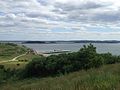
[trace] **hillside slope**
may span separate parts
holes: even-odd
[[[120,64],[112,64],[110,65],[106,65],[98,69],[91,69],[87,71],[81,71],[72,73],[67,75],[68,74],[58,77],[50,77],[39,79],[38,78],[30,79],[19,81],[9,82],[6,84],[2,85],[1,90],[120,90]]]
[[[27,48],[22,46],[17,45],[12,43],[0,43],[0,61],[9,60],[10,60],[19,55],[24,54],[27,50]]]
[[[36,57],[38,57],[41,55],[36,55],[32,52],[30,52],[30,48],[24,47],[26,46],[19,45],[12,43],[0,43],[0,65],[4,65],[4,66],[7,70],[8,68],[13,69],[17,69],[22,68],[31,60]]]

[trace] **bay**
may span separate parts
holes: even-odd
[[[83,45],[87,45],[90,43],[78,43],[68,44],[64,44],[60,43],[62,44],[22,44],[24,45],[38,52],[38,53],[42,53],[49,52],[55,50],[69,50],[73,52],[75,52],[79,50],[79,49],[83,47]],[[109,52],[113,54],[114,55],[120,55],[120,43],[91,43],[97,48],[97,52],[100,53],[105,53]]]

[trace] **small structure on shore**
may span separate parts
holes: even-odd
[[[68,53],[72,51],[69,50],[55,50],[47,52],[43,53],[45,54],[53,54],[60,53],[58,54],[63,53]]]

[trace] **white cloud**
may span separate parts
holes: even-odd
[[[11,39],[15,39],[11,36],[11,38],[10,38],[9,34],[10,35],[16,36],[16,38],[21,39],[31,39],[31,37],[33,37],[32,39],[42,40],[53,39],[120,39],[119,36],[120,34],[118,33],[120,29],[120,1],[118,0],[68,0],[0,0],[0,38],[3,39],[7,39],[7,36]],[[109,29],[109,28],[114,30],[116,31],[106,32],[108,31],[100,32],[96,31],[92,32],[90,28],[95,28],[99,29],[100,28],[104,28],[104,30]],[[25,33],[27,37],[28,38],[22,38]],[[58,33],[54,32],[54,30],[57,30],[58,28]],[[60,32],[60,29],[64,29],[62,30]]]

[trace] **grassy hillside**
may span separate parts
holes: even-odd
[[[15,81],[9,82],[6,84],[2,85],[1,90],[120,90],[120,64],[112,64],[110,65],[106,65],[98,69],[91,69],[87,71],[82,70],[82,71],[72,73],[67,75],[63,75],[59,77],[50,77],[39,79],[37,78],[19,81]]]
[[[6,69],[8,68],[12,69],[16,68],[14,69],[22,68],[31,60],[36,57],[39,57],[41,55],[36,55],[32,53],[25,53],[28,52],[28,48],[20,45],[18,45],[11,43],[0,43],[0,65],[4,65]],[[18,58],[16,59],[18,60],[13,61],[9,61],[16,57],[20,55],[23,55],[21,54],[26,54]]]
[[[6,60],[10,60],[19,55],[24,54],[27,50],[27,48],[22,46],[19,46],[15,44],[9,43],[0,43],[0,61]]]

